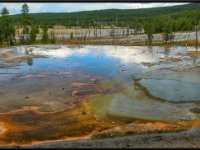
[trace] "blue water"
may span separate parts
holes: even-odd
[[[67,71],[76,70],[83,71],[96,76],[113,79],[122,78],[125,80],[131,80],[131,74],[139,74],[147,70],[147,69],[148,68],[139,66],[138,64],[131,61],[130,63],[125,62],[125,64],[121,59],[119,55],[119,58],[111,56],[110,54],[109,56],[104,53],[105,51],[105,46],[102,52],[100,47],[96,48],[98,47],[92,46],[91,47],[87,47],[88,52],[84,54],[80,54],[81,48],[73,48],[69,50],[69,54],[71,52],[75,53],[73,55],[60,57],[49,56],[48,52],[52,51],[50,50],[47,51],[46,54],[42,54],[42,56],[47,56],[47,58],[33,58],[23,62],[20,63],[22,64],[18,67],[20,71],[20,73],[25,74],[32,74],[49,73],[49,74],[61,71]],[[61,53],[64,51],[65,52],[69,49],[62,49],[58,51]],[[23,49],[22,48],[20,52],[18,49],[20,55],[24,54],[22,53]],[[128,56],[131,58],[128,58],[133,60],[135,56]],[[106,47],[106,51],[109,51],[110,46],[109,45],[107,49]],[[130,47],[131,52],[135,50]],[[115,47],[112,47],[112,51],[115,50]],[[53,49],[55,52],[56,53],[56,49]],[[34,52],[34,48],[32,51]],[[137,65],[132,65],[135,64]]]
[[[194,78],[192,71],[190,75],[183,71],[183,81],[181,77],[176,71],[165,70],[163,74],[163,69],[170,67],[176,67],[175,69],[188,65],[194,66],[193,62],[186,59],[179,61],[170,61],[169,57],[176,58],[178,53],[186,53],[183,47],[179,47],[166,49],[162,47],[112,46],[81,46],[83,47],[56,46],[52,47],[47,45],[45,46],[27,46],[26,50],[24,46],[20,46],[7,53],[13,53],[8,57],[0,57],[1,63],[14,65],[14,67],[8,68],[0,68],[0,88],[1,94],[0,107],[0,111],[8,111],[21,108],[23,106],[37,106],[46,111],[58,110],[67,108],[65,102],[73,100],[72,91],[76,90],[71,83],[78,82],[91,83],[92,79],[97,79],[100,83],[105,84],[106,94],[103,96],[108,96],[108,98],[101,96],[98,101],[104,100],[106,102],[99,106],[100,111],[106,105],[108,113],[112,115],[119,115],[147,119],[158,119],[167,118],[170,120],[190,120],[196,118],[192,115],[184,114],[188,109],[188,105],[183,111],[181,106],[173,118],[170,113],[180,107],[167,101],[173,101],[178,102],[182,101],[186,102],[194,100],[199,101],[199,84],[194,86],[190,79],[193,78],[195,82],[200,80],[198,76]],[[145,93],[142,88],[136,86],[133,76],[136,76],[141,85],[147,89],[151,95]],[[168,105],[164,105],[160,99],[165,99]],[[30,97],[31,101],[26,100],[25,97]],[[56,103],[52,106],[49,102]],[[10,74],[2,74],[4,73],[12,73]],[[113,96],[112,94],[119,94]],[[177,90],[178,87],[182,88]]]
[[[38,46],[34,47],[26,46],[28,47],[23,46],[14,48],[10,53],[16,53],[13,59],[17,57],[25,56],[25,59],[20,60],[20,58],[12,64],[19,64],[18,66],[10,68],[1,68],[0,71],[3,72],[15,72],[22,75],[33,75],[48,74],[49,76],[60,72],[69,72],[74,71],[87,73],[91,75],[105,79],[116,80],[124,81],[124,82],[132,84],[133,81],[132,76],[136,75],[139,76],[147,72],[155,70],[159,70],[160,67],[177,66],[188,64],[189,61],[186,60],[177,62],[170,62],[166,61],[170,57],[174,57],[178,54],[187,52],[184,47],[174,47],[167,49],[163,47],[154,47],[120,46],[85,46],[79,47],[77,46],[71,47],[60,45],[62,46],[57,45],[57,47],[49,45],[44,46]],[[1,75],[0,81],[6,80],[6,78],[11,81],[9,77],[13,77],[13,79],[17,79],[15,75],[11,74],[12,75]],[[153,93],[151,86],[148,86],[147,89]],[[160,63],[163,59],[167,62]],[[144,64],[149,64],[154,64],[150,66]],[[161,97],[157,93],[156,96]],[[159,77],[164,79],[164,77]],[[157,90],[159,88],[154,88]]]

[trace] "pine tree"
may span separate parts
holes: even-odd
[[[163,38],[166,43],[169,41],[170,41],[170,42],[174,40],[173,27],[172,20],[171,22],[170,18],[167,18],[167,19],[163,27]]]
[[[55,44],[56,43],[56,39],[55,34],[53,31],[51,31],[50,36],[50,43]]]
[[[152,22],[148,22],[144,25],[144,29],[146,36],[147,34],[148,41],[151,45],[153,37],[153,36],[155,29],[154,24]]]
[[[23,30],[22,34],[23,33],[21,37],[22,38],[21,41],[24,45],[25,42],[25,44],[29,43],[30,40],[29,35],[29,27],[31,24],[29,16],[29,7],[26,3],[22,5],[22,11],[21,9],[22,15],[22,20],[21,24],[22,23]]]
[[[1,25],[0,23],[1,29],[1,42],[5,41],[6,42],[8,43],[6,44],[13,45],[14,45],[15,28],[14,23],[12,17],[9,16],[9,11],[5,8],[3,8],[1,12]]]
[[[45,25],[42,29],[43,30],[41,42],[44,44],[47,44],[49,41],[48,32],[47,34],[48,29]]]
[[[4,44],[3,43],[3,36],[2,23],[2,18],[0,18],[0,45]]]
[[[30,36],[30,41],[31,43],[35,43],[36,41],[37,35],[39,32],[39,31],[38,27],[34,26],[31,27]]]

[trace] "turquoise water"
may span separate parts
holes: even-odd
[[[181,81],[172,80],[162,79],[161,80],[155,79],[142,79],[142,80],[138,82],[143,86],[154,96],[162,99],[167,100],[178,102],[193,101],[199,101],[200,99],[200,83],[193,83]]]

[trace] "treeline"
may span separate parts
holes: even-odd
[[[9,16],[9,11],[5,8],[4,7],[1,11],[0,27],[0,43],[2,46],[3,42],[7,42],[7,44],[13,45],[14,43],[13,38],[14,40],[15,34],[15,28],[13,18]]]
[[[155,8],[137,9],[120,10],[116,9],[88,11],[69,13],[40,13],[30,14],[28,5],[26,4],[22,5],[21,14],[15,15],[9,15],[9,11],[5,8],[1,9],[0,28],[0,44],[7,41],[7,44],[12,45],[16,44],[15,33],[20,33],[19,29],[22,29],[22,33],[20,35],[19,39],[20,43],[25,44],[35,43],[37,39],[37,35],[42,28],[42,35],[39,42],[44,43],[55,43],[56,39],[54,33],[52,32],[48,35],[48,28],[57,25],[63,25],[68,27],[75,26],[80,26],[84,28],[87,28],[91,26],[98,28],[104,26],[116,26],[130,28],[134,28],[136,34],[144,30],[144,31],[148,38],[148,42],[151,43],[153,38],[153,34],[158,33],[163,33],[163,40],[167,42],[169,41],[173,41],[174,37],[173,32],[182,31],[189,31],[194,30],[195,26],[199,25],[200,15],[200,3],[192,3],[188,4],[176,6]]]

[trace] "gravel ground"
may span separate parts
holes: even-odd
[[[86,140],[70,141],[56,142],[33,145],[26,147],[16,146],[8,147],[11,148],[167,148],[200,148],[200,127],[198,127],[190,130],[177,133],[158,133],[154,134],[136,135],[121,137],[112,138],[98,139]]]

